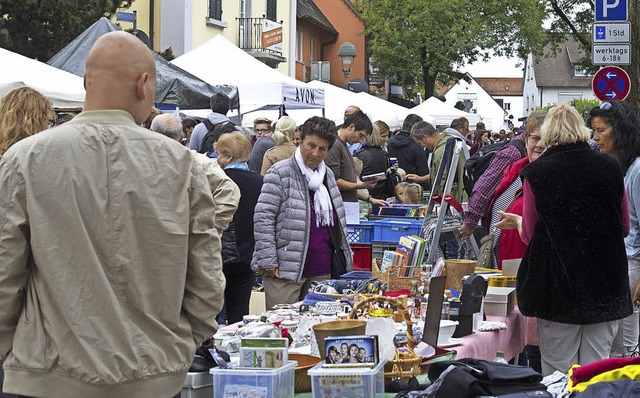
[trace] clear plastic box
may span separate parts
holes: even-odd
[[[245,396],[294,398],[294,370],[297,365],[297,361],[288,361],[288,364],[282,367],[273,369],[265,368],[241,368],[221,369],[217,367],[211,369],[210,372],[213,378],[213,398],[220,398],[234,396],[243,397]]]
[[[310,369],[308,373],[312,380],[312,393],[314,398],[325,398],[342,396],[353,398],[384,398],[384,366],[387,360],[382,360],[373,368],[323,368],[321,363]]]

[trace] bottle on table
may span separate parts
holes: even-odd
[[[504,357],[504,352],[502,351],[497,351],[496,356],[496,358],[492,361],[494,362],[506,364],[508,364],[508,362]]]

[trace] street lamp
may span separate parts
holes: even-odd
[[[415,84],[415,80],[412,76],[408,76],[405,80],[405,84],[407,91],[407,96],[409,100],[412,100],[412,92]]]
[[[341,59],[342,63],[342,68],[345,78],[345,88],[348,89],[348,78],[351,71],[352,64],[354,59],[357,55],[356,47],[350,42],[344,42],[340,47],[338,51],[338,55]]]

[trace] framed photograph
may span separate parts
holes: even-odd
[[[325,338],[326,358],[325,367],[370,367],[374,366],[378,363],[379,359],[378,341],[377,336],[332,336]]]

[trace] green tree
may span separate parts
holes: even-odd
[[[597,71],[600,67],[591,63],[592,27],[595,17],[594,0],[549,0],[547,3],[549,15],[552,19],[551,31],[555,33],[570,33],[580,44],[586,55],[580,64],[592,72]],[[622,66],[629,75],[631,80],[631,89],[627,101],[640,113],[640,45],[631,44],[631,65]],[[628,0],[629,21],[631,25],[631,38],[640,37],[640,18],[638,18],[638,1]]]
[[[452,78],[457,79],[465,77],[455,69],[470,62],[491,57],[492,52],[498,55],[526,57],[529,52],[539,53],[547,39],[545,31],[541,28],[545,13],[545,6],[539,0],[490,0],[480,1],[458,0],[360,0],[356,2],[366,26],[365,33],[369,39],[369,49],[375,57],[374,65],[385,75],[401,83],[409,77],[416,77],[422,84],[427,98],[433,95],[437,79],[444,82]]]
[[[109,17],[119,8],[128,8],[134,0],[0,0],[0,46],[11,51],[45,62],[80,34],[84,30],[103,16]]]

